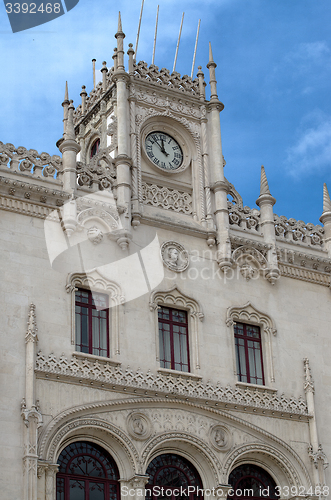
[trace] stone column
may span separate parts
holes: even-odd
[[[271,284],[274,284],[280,274],[278,267],[276,248],[276,238],[274,221],[273,206],[276,202],[276,199],[271,195],[267,179],[263,165],[261,168],[261,176],[260,195],[256,202],[260,209],[260,223],[261,229],[265,243],[267,243],[269,247],[267,255],[268,269],[266,273],[266,277]]]
[[[324,454],[322,446],[319,442],[315,410],[314,393],[315,391],[308,358],[304,358],[305,379],[304,388],[306,395],[307,404],[309,415],[310,413],[309,425],[310,443],[308,447],[308,454],[314,465],[314,474],[315,486],[321,487],[326,485],[324,469],[329,465],[326,455]]]
[[[328,253],[328,257],[331,258],[331,202],[328,190],[326,185],[324,182],[323,191],[323,212],[320,218],[321,223],[324,225],[324,242]]]
[[[122,226],[122,230],[120,236],[117,241],[120,246],[124,250],[128,247],[131,236],[131,160],[129,154],[130,147],[129,144],[129,105],[127,89],[130,79],[129,74],[125,71],[124,62],[124,57],[123,42],[125,35],[122,30],[121,18],[119,13],[118,26],[118,31],[115,36],[117,40],[117,68],[113,75],[113,79],[116,83],[117,99],[117,119],[118,155],[115,160],[117,176],[117,206],[120,216]]]
[[[35,367],[36,345],[38,341],[35,311],[35,306],[31,303],[29,311],[27,332],[25,338],[26,347],[25,368],[25,375],[26,379],[25,388],[25,397],[22,402],[21,407],[21,413],[24,423],[24,441],[23,472],[24,500],[37,500],[37,463],[38,461],[37,448],[38,428],[42,425],[42,417],[39,411],[38,405],[35,399],[35,375],[34,371]]]
[[[213,60],[211,45],[209,43],[209,61],[207,65],[210,77],[210,92],[211,90],[210,102],[208,106],[211,137],[209,147],[212,152],[212,157],[210,162],[211,168],[211,187],[215,196],[215,213],[217,233],[217,260],[220,268],[225,272],[232,266],[231,252],[231,246],[229,232],[229,219],[227,203],[227,187],[224,176],[223,167],[223,160],[220,121],[219,113],[225,107],[219,100],[217,94],[217,84],[215,76],[215,72],[216,64]]]
[[[56,498],[56,474],[58,471],[58,465],[56,464],[49,464],[46,470],[45,481],[46,488],[45,489],[46,491],[45,500],[55,500]]]
[[[120,480],[121,486],[121,490],[123,486],[123,491],[121,491],[121,496],[122,499],[126,498],[128,500],[144,500],[145,496],[145,486],[148,482],[149,478],[149,475],[137,474],[128,480]]]

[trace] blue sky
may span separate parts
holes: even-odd
[[[176,70],[183,74],[190,74],[197,26],[201,17],[200,35],[195,70],[201,64],[207,80],[208,40],[212,43],[218,83],[218,94],[225,107],[221,114],[223,151],[226,161],[225,174],[242,196],[245,204],[254,207],[259,193],[260,165],[265,165],[271,193],[278,199],[274,209],[277,214],[316,223],[322,212],[322,186],[325,181],[331,190],[331,100],[330,93],[331,71],[331,2],[326,0],[184,0],[145,0],[137,59],[151,63],[157,2],[160,8],[155,64],[172,69],[182,12],[186,11]],[[65,15],[39,27],[13,34],[5,10],[4,3],[0,3],[0,39],[2,48],[0,141],[57,154],[56,141],[62,136],[62,106],[65,81],[68,80],[70,97],[76,106],[80,103],[81,86],[85,84],[89,92],[92,88],[92,57],[97,59],[97,69],[105,59],[111,67],[117,22],[118,9],[122,14],[123,30],[126,34],[125,42],[135,44],[141,0],[80,0],[78,5]]]

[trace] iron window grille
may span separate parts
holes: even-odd
[[[188,372],[190,371],[189,348],[187,311],[179,310],[161,306],[158,310],[159,342],[160,358],[160,364],[161,368],[165,368]]]
[[[262,347],[260,329],[259,327],[242,323],[235,323],[234,328],[235,348],[237,371],[239,381],[253,384],[264,385],[263,359],[262,354]]]
[[[76,350],[85,353],[109,357],[109,311],[108,296],[104,294],[89,291],[89,290],[78,289],[75,293],[75,326]]]

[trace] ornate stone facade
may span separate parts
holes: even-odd
[[[231,471],[248,464],[263,469],[281,490],[302,491],[306,498],[315,500],[330,482],[328,459],[331,454],[328,402],[331,398],[329,379],[331,357],[329,352],[331,245],[331,201],[325,185],[321,226],[277,216],[263,167],[257,208],[246,207],[236,189],[224,176],[219,114],[223,107],[217,96],[215,63],[210,49],[208,66],[211,100],[205,97],[205,78],[200,66],[196,80],[134,60],[134,51],[129,44],[127,71],[124,64],[124,34],[119,21],[113,69],[102,64],[102,80],[88,96],[84,86],[81,93],[82,103],[75,109],[66,89],[64,103],[64,136],[57,142],[62,158],[0,142],[0,189],[3,317],[2,326],[2,371],[5,375],[0,458],[3,476],[2,499],[55,500],[60,478],[69,476],[58,468],[62,451],[86,441],[111,455],[118,469],[119,485],[127,485],[136,492],[148,483],[147,467],[161,455],[178,455],[193,466],[204,488],[224,487],[222,499],[226,499]],[[152,162],[145,138],[153,133],[161,162]],[[168,136],[181,151],[178,162],[168,162]],[[161,318],[162,312],[171,310],[173,317]]]

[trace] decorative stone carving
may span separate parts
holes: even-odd
[[[116,178],[116,169],[113,161],[109,154],[108,148],[106,149],[102,149],[91,159],[89,164],[87,165],[81,162],[77,162],[77,181],[80,186],[93,186],[95,183],[99,190],[107,189],[113,186],[114,181]]]
[[[159,393],[167,395],[171,394],[184,396],[197,399],[202,401],[211,400],[235,406],[239,408],[269,410],[276,413],[299,415],[308,415],[307,405],[305,400],[301,397],[297,399],[283,395],[271,394],[267,391],[235,388],[229,387],[223,387],[218,383],[215,387],[209,381],[205,384],[200,381],[174,374],[168,376],[160,373],[154,375],[150,370],[145,374],[140,370],[134,371],[129,368],[123,370],[120,366],[115,367],[105,361],[104,365],[97,361],[86,359],[82,360],[73,358],[69,360],[63,355],[58,360],[54,354],[46,356],[39,351],[36,362],[36,372],[40,375],[54,375],[64,379],[71,378],[75,380],[80,380],[89,385],[91,381],[97,381],[111,387],[125,387],[135,389],[142,389],[149,394]]]
[[[260,219],[260,214],[259,210],[255,209],[250,209],[248,206],[242,207],[237,203],[228,202],[229,219],[230,225],[238,226],[242,229],[254,230],[260,233],[259,223]],[[232,195],[232,192],[229,193]]]
[[[46,177],[51,181],[56,178],[62,167],[62,160],[59,156],[55,155],[52,156],[44,152],[39,154],[37,151],[32,149],[28,150],[23,147],[14,148],[16,147],[11,143],[4,144],[0,141],[0,167],[8,167],[13,172],[19,172],[31,175],[37,177]],[[6,164],[10,161],[9,165]]]
[[[161,254],[163,262],[170,270],[178,272],[182,272],[188,268],[189,262],[188,253],[182,245],[174,241],[167,241],[162,244],[161,249]]]
[[[189,193],[170,188],[164,187],[144,182],[142,184],[142,198],[144,204],[162,208],[168,210],[172,210],[179,213],[183,213],[188,215],[192,215],[192,197]]]
[[[323,227],[319,225],[315,225],[311,223],[305,223],[302,221],[297,221],[293,218],[288,219],[284,216],[279,216],[276,214],[274,214],[274,218],[276,237],[283,238],[289,241],[322,247],[323,245],[323,239],[324,231]]]
[[[308,447],[308,455],[313,462],[316,469],[320,468],[318,467],[320,462],[324,470],[325,469],[329,466],[329,464],[328,460],[324,452],[321,444],[319,444],[318,449],[318,451],[314,453],[313,450],[313,446],[310,444]]]
[[[249,246],[241,246],[234,251],[232,255],[233,260],[238,266],[242,275],[247,281],[252,278],[258,278],[262,272],[266,270],[268,265],[266,258],[258,250],[253,247]]]
[[[170,74],[170,71],[164,68],[160,70],[157,66],[153,64],[148,67],[146,62],[141,61],[134,65],[134,78],[137,79],[160,86],[168,90],[173,89],[179,90],[190,95],[199,96],[199,83],[198,79],[192,80],[189,76],[185,75],[182,78],[179,73],[175,72]]]
[[[126,423],[129,434],[134,438],[140,440],[146,440],[150,437],[152,430],[151,423],[146,415],[140,412],[134,412],[129,415]]]
[[[102,241],[103,237],[103,233],[100,229],[95,226],[91,226],[87,231],[87,236],[90,241],[94,244],[96,245],[100,243]]]
[[[212,446],[218,451],[224,451],[228,450],[231,446],[232,438],[231,440],[231,435],[229,431],[224,425],[216,425],[212,426],[209,432],[209,439]]]
[[[303,363],[304,361],[305,376],[305,380],[304,387],[305,393],[310,392],[314,394],[315,390],[314,387],[314,383],[311,374],[311,370],[309,364],[309,360],[308,358],[304,358]]]

